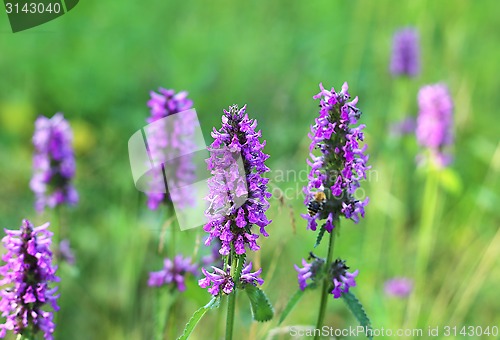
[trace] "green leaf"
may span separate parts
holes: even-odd
[[[293,309],[298,302],[302,297],[303,296],[305,291],[299,289],[299,290],[294,293],[288,302],[280,317],[278,324],[279,325],[281,324],[288,315]]]
[[[206,305],[196,310],[186,325],[184,330],[182,334],[177,340],[187,340],[198,323],[208,310],[218,307],[220,302],[220,298],[216,297],[213,297],[211,301]]]
[[[325,224],[326,226],[326,223],[322,225],[318,234],[314,247],[315,249],[318,245],[319,246],[326,231]]]
[[[344,301],[350,310],[356,318],[360,324],[362,326],[366,329],[371,329],[371,323],[363,307],[359,301],[351,291],[346,293],[342,293],[342,297]],[[372,339],[372,336],[366,336],[370,339]]]
[[[274,314],[274,310],[266,295],[262,290],[255,286],[251,284],[247,284],[244,288],[248,296],[250,301],[254,321],[264,322],[272,319]]]

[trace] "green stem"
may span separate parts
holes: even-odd
[[[177,296],[174,290],[170,290],[168,295],[171,301],[167,307],[167,314],[164,320],[163,328],[162,333],[164,334],[163,338],[175,338],[177,321],[176,318],[176,313],[171,312],[176,310],[176,301]],[[173,223],[169,226],[171,234],[169,241],[169,246],[167,250],[167,255],[170,256],[172,262],[175,263],[175,255],[176,229],[177,225]],[[166,215],[166,219],[167,219],[175,215],[173,207],[170,203],[165,206]],[[165,308],[165,306],[159,306],[159,308]]]
[[[331,283],[329,280],[328,274],[323,281],[322,292],[319,312],[316,327],[316,329],[321,329],[324,319],[326,311],[326,307],[328,302],[329,291],[328,290]],[[335,229],[330,233],[326,265],[326,269],[328,272],[332,262],[334,245],[335,235]],[[314,339],[318,339],[321,337],[316,334]],[[337,228],[339,227],[337,224]]]
[[[430,169],[427,175],[424,192],[421,215],[421,222],[417,241],[418,243],[415,266],[415,292],[410,298],[408,306],[408,312],[406,320],[406,326],[417,325],[421,307],[422,299],[421,295],[424,289],[426,272],[428,267],[429,260],[434,246],[434,221],[436,217],[439,189],[438,191],[439,181],[439,172],[435,169]]]
[[[228,300],[227,316],[226,323],[226,335],[225,340],[232,340],[233,331],[234,323],[234,318],[236,301],[236,297],[237,289],[235,281],[235,285],[230,295],[229,293]],[[237,263],[238,259],[233,255],[236,255],[231,250],[231,277],[234,277],[235,270],[238,266]]]

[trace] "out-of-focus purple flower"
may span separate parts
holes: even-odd
[[[55,274],[57,268],[52,263],[52,253],[50,249],[52,233],[47,230],[49,223],[35,228],[28,220],[23,220],[20,230],[5,230],[6,234],[2,241],[7,251],[1,258],[6,264],[0,267],[0,276],[1,274],[0,286],[5,287],[0,292],[0,310],[7,321],[0,325],[0,338],[5,337],[7,329],[17,334],[33,335],[40,331],[44,334],[44,339],[52,339],[55,326],[53,322],[53,311],[60,310],[56,302],[59,295],[55,295],[57,288],[49,288],[50,283],[60,281]],[[47,305],[51,306],[51,310],[45,309]]]
[[[199,280],[199,286],[203,288],[208,288],[208,292],[216,297],[221,292],[228,295],[232,293],[235,285],[233,278],[230,273],[230,266],[227,266],[226,271],[216,267],[212,266],[213,274],[202,267],[202,271],[205,276],[205,278]],[[240,284],[262,285],[265,281],[260,276],[262,268],[255,272],[251,272],[252,268],[252,262],[249,262],[242,270],[240,278]]]
[[[405,28],[396,32],[393,37],[392,56],[390,66],[390,70],[393,75],[400,75],[417,76],[420,72],[420,54],[419,37],[417,31],[413,28]]]
[[[298,273],[298,280],[299,286],[301,290],[305,290],[307,286],[316,281],[318,274],[324,269],[325,261],[324,259],[316,257],[311,252],[311,257],[315,259],[309,264],[305,259],[302,259],[303,269],[296,265],[293,265]]]
[[[34,173],[29,185],[35,194],[35,207],[38,212],[43,211],[45,207],[53,208],[58,205],[66,203],[72,205],[78,203],[78,196],[77,192],[72,184],[72,180],[75,174],[75,160],[72,145],[72,131],[68,122],[66,121],[61,113],[57,113],[50,119],[43,116],[38,117],[35,123],[35,129],[33,137],[33,143],[35,148],[35,152],[33,158],[33,167]]]
[[[431,158],[437,165],[442,167],[448,165],[453,158],[446,152],[445,148],[453,143],[453,136],[452,132],[453,124],[453,102],[450,96],[447,86],[443,84],[426,85],[421,88],[418,94],[418,98],[419,112],[417,120],[416,135],[418,143],[429,150]]]
[[[399,121],[395,122],[390,125],[390,134],[393,136],[401,136],[415,133],[416,125],[416,119],[413,117],[407,117]]]
[[[63,239],[59,244],[58,254],[60,259],[66,262],[72,266],[75,262],[75,258],[73,250],[71,249],[70,242],[68,239]]]
[[[326,201],[323,205],[323,209],[313,215],[303,214],[308,223],[308,229],[316,230],[317,220],[326,219],[325,228],[328,232],[332,231],[340,216],[352,219],[356,224],[359,220],[359,216],[364,217],[364,208],[368,202],[368,196],[363,200],[355,199],[355,192],[360,186],[360,181],[366,178],[366,170],[370,168],[367,164],[368,156],[366,152],[367,145],[361,146],[360,142],[364,139],[363,129],[365,125],[354,126],[362,114],[356,106],[358,97],[349,102],[348,84],[344,83],[341,91],[337,93],[333,88],[329,91],[320,84],[321,92],[312,98],[320,100],[320,110],[319,115],[315,120],[315,124],[311,126],[311,132],[309,136],[311,140],[310,149],[310,157],[307,161],[311,169],[308,178],[309,182],[304,188],[306,206],[313,201],[318,193],[323,191],[326,196]],[[316,156],[311,152],[315,149],[319,149],[320,155]]]
[[[183,257],[182,255],[177,255],[174,259],[174,261],[168,258],[164,258],[164,265],[163,269],[157,272],[151,272],[149,275],[148,286],[157,286],[170,285],[175,288],[182,292],[186,289],[185,282],[185,275],[189,273],[196,275],[198,269],[196,265],[191,263],[191,258],[187,257]]]
[[[210,207],[206,212],[209,222],[204,226],[204,230],[210,234],[205,243],[209,246],[213,239],[221,240],[220,254],[228,255],[233,247],[236,254],[240,255],[246,252],[246,247],[254,251],[261,249],[256,241],[259,235],[253,231],[252,225],[259,226],[261,235],[268,237],[265,227],[270,223],[265,214],[269,206],[267,199],[272,195],[266,190],[269,179],[262,176],[270,170],[264,163],[269,156],[262,152],[266,141],[260,143],[261,131],[256,131],[257,122],[249,118],[245,112],[246,106],[240,109],[235,105],[230,107],[228,111],[224,110],[221,129],[212,131],[214,141],[209,148],[210,157],[207,161],[208,167],[213,176],[208,180],[209,192],[207,199],[210,203]],[[240,156],[244,169],[241,169],[235,160]]]
[[[413,289],[413,281],[408,278],[394,278],[386,281],[384,285],[384,289],[386,294],[390,296],[401,297],[406,297],[410,294]]]
[[[171,89],[160,88],[158,92],[150,91],[151,98],[147,104],[150,108],[151,115],[147,119],[147,123],[155,123],[149,126],[148,147],[152,159],[163,159],[166,154],[179,155],[187,154],[183,150],[193,150],[195,123],[195,115],[185,115],[178,119],[172,120],[173,126],[168,125],[164,118],[192,108],[193,102],[187,98],[188,93],[184,91],[176,93]],[[175,201],[177,208],[184,208],[183,204],[192,204],[194,197],[193,192],[188,189],[165,193],[167,187],[162,168],[158,167],[152,170],[147,194],[148,198],[148,208],[155,211],[162,202]],[[179,157],[175,165],[170,163],[168,167],[175,167],[175,169],[169,169],[173,175],[170,181],[174,180],[178,183],[169,183],[169,186],[181,187],[185,184],[191,184],[195,178],[195,166],[191,157]]]
[[[210,254],[202,257],[201,259],[201,263],[203,267],[209,267],[213,266],[218,267],[222,267],[223,265],[223,259],[220,253],[219,252],[221,245],[221,243],[219,239],[214,239],[210,247]]]
[[[334,262],[333,262],[330,270],[330,274],[332,278],[333,285],[333,289],[331,292],[334,296],[335,299],[341,297],[342,293],[347,293],[350,287],[356,286],[355,278],[359,273],[358,269],[351,273],[347,271],[350,268],[346,266],[344,261],[338,259]]]

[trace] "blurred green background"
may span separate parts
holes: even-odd
[[[260,239],[262,250],[252,258],[263,266],[264,288],[279,314],[298,286],[293,265],[307,255],[317,236],[307,230],[299,214],[305,212],[301,191],[305,178],[309,126],[318,112],[317,101],[312,100],[320,82],[338,89],[348,80],[351,95],[359,95],[372,171],[363,186],[371,201],[364,220],[357,225],[345,220],[333,255],[347,259],[350,266],[361,270],[354,291],[371,317],[374,328],[396,329],[416,324],[420,327],[454,325],[494,326],[500,324],[499,268],[500,240],[498,229],[500,218],[500,150],[497,111],[500,106],[498,67],[500,56],[499,2],[495,1],[299,1],[215,2],[187,1],[95,2],[83,1],[73,10],[55,21],[12,35],[6,14],[0,14],[0,175],[1,227],[16,229],[24,217],[39,223],[54,219],[50,212],[40,216],[33,210],[33,196],[30,187],[33,123],[37,115],[63,112],[74,128],[77,163],[76,186],[81,196],[79,205],[62,211],[61,222],[67,228],[77,259],[76,268],[61,264],[61,309],[57,317],[56,339],[151,339],[158,308],[158,289],[147,288],[147,272],[161,268],[162,255],[157,252],[161,227],[168,218],[165,211],[148,212],[144,196],[136,191],[130,174],[127,146],[128,138],[145,124],[149,91],[161,86],[190,92],[208,143],[212,126],[219,127],[222,109],[234,103],[247,105],[250,116],[258,119],[270,158],[272,185],[285,192],[284,205],[276,190],[268,216],[273,219],[268,240]],[[423,84],[446,82],[455,103],[455,163],[440,176],[439,197],[434,220],[434,249],[418,300],[421,305],[420,318],[406,319],[407,300],[385,296],[383,282],[394,276],[413,277],[421,212],[426,209],[423,192],[426,174],[414,164],[418,148],[413,136],[396,137],[389,134],[389,124],[417,113],[416,94]],[[392,35],[397,28],[414,25],[421,35],[422,73],[415,79],[393,78],[388,71]],[[263,339],[272,334],[287,339],[286,329],[277,329],[277,318],[267,324],[253,324],[245,296],[239,297],[235,331],[241,339]],[[187,291],[180,296],[169,325],[177,336],[193,311],[210,299],[191,277]],[[317,314],[319,294],[309,293],[283,325],[314,325]],[[209,312],[193,334],[192,339],[218,338],[223,334],[225,309]],[[342,302],[330,300],[325,325],[340,328],[357,325]],[[201,228],[180,233],[177,249],[187,255],[208,253],[195,245],[202,232]],[[314,252],[325,256],[325,243]],[[283,181],[277,175],[289,172]]]

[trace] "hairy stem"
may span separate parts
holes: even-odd
[[[323,282],[321,299],[319,312],[316,327],[316,329],[321,329],[324,320],[329,293],[328,289],[331,284],[328,275],[324,278]],[[327,272],[331,265],[333,256],[333,252],[335,236],[335,232],[333,229],[329,237],[328,251],[327,255],[326,266]],[[317,334],[314,339],[318,339],[321,337]],[[337,228],[339,227],[337,224]]]
[[[236,295],[237,291],[236,282],[232,292],[229,294],[228,299],[227,317],[226,322],[226,340],[231,340],[232,338],[234,322],[234,318],[236,301]],[[231,276],[234,277],[236,267],[238,267],[237,262],[238,260],[232,251],[231,253]]]

